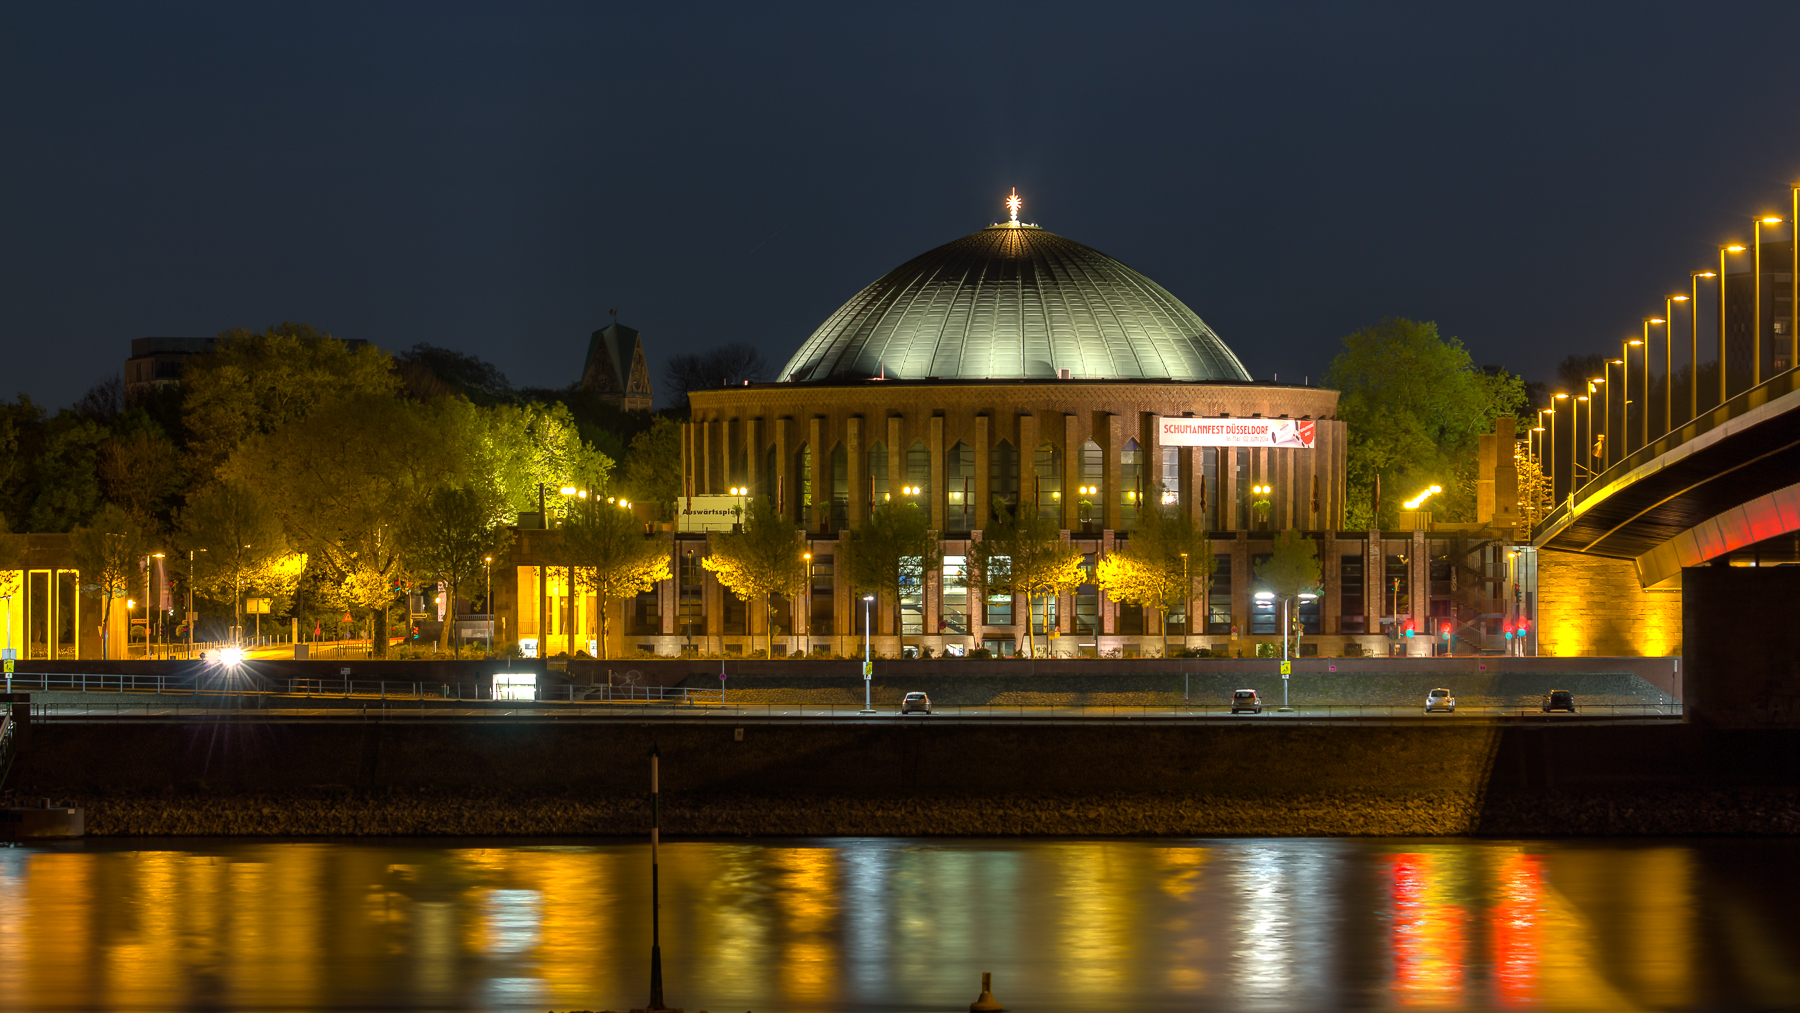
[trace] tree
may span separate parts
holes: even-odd
[[[102,503],[97,472],[97,450],[108,434],[103,427],[68,410],[64,410],[44,424],[37,435],[35,453],[31,455],[29,484],[34,493],[26,520],[30,530],[42,532],[70,531],[93,515]]]
[[[681,493],[681,464],[680,425],[673,420],[659,415],[648,430],[635,435],[625,459],[624,485],[632,499],[645,503],[656,503],[661,517],[667,518]]]
[[[485,560],[502,552],[510,536],[503,526],[505,506],[492,495],[472,488],[440,488],[430,494],[424,507],[410,516],[405,535],[407,560],[413,575],[443,582],[448,590],[447,618],[440,634],[440,646],[449,648],[459,587],[483,574]]]
[[[790,598],[806,588],[807,575],[800,530],[784,518],[761,496],[748,500],[739,531],[713,535],[709,553],[702,561],[702,566],[716,575],[718,582],[746,602],[762,599],[766,616],[772,615],[772,596],[779,594]],[[751,648],[754,654],[753,626]]]
[[[935,565],[937,542],[930,529],[928,516],[915,502],[890,502],[879,503],[859,527],[848,533],[839,546],[847,556],[847,573],[856,594],[876,594],[884,609],[896,618],[901,599],[906,592],[922,592],[924,575]],[[896,620],[896,632],[901,628]]]
[[[183,370],[184,419],[190,434],[191,475],[197,480],[209,479],[250,436],[270,434],[283,425],[303,419],[322,403],[356,394],[392,395],[400,389],[389,355],[372,345],[351,345],[304,324],[284,323],[258,334],[241,328],[219,334],[210,352],[192,357]]]
[[[653,588],[658,583],[671,577],[668,546],[661,539],[646,535],[642,526],[627,509],[590,499],[578,505],[560,525],[561,540],[553,545],[551,555],[556,564],[573,568],[576,587],[595,593],[599,614],[598,640],[602,659],[609,657],[608,637],[609,602],[626,599]]]
[[[669,357],[664,367],[664,392],[672,399],[674,408],[685,411],[688,407],[688,396],[691,391],[738,385],[746,380],[760,380],[766,378],[769,367],[760,350],[746,343],[731,343],[700,353],[679,353]]]
[[[101,485],[108,499],[117,504],[148,529],[159,527],[157,519],[169,498],[180,489],[182,481],[180,455],[174,444],[152,423],[114,434],[99,445],[97,465]]]
[[[22,533],[11,533],[4,516],[0,516],[0,597],[16,597],[22,590],[22,580],[24,572],[29,566],[29,537]],[[0,647],[11,648],[12,642],[0,643]],[[8,607],[11,602],[5,602],[0,608]]]
[[[398,584],[405,574],[403,533],[411,512],[439,486],[466,483],[473,463],[469,448],[446,444],[443,433],[456,406],[448,402],[416,403],[374,393],[353,393],[320,405],[304,420],[290,420],[269,433],[248,439],[222,470],[266,491],[291,544],[324,568],[349,605],[373,614],[372,648],[376,657],[385,657],[389,635],[386,611],[400,593]]]
[[[1011,510],[999,499],[995,501],[993,518],[979,540],[971,543],[967,557],[968,582],[984,602],[994,593],[1025,597],[1027,654],[1035,658],[1035,639],[1031,629],[1032,608],[1040,596],[1057,596],[1081,584],[1084,580],[1083,553],[1062,539],[1058,521],[1044,518],[1029,504],[1024,510]]]
[[[107,632],[110,624],[110,613],[114,599],[125,597],[140,572],[138,561],[148,553],[145,532],[136,521],[115,505],[106,504],[92,519],[90,524],[75,529],[71,542],[72,555],[86,588],[101,598],[102,659],[110,656]]]
[[[1279,598],[1287,601],[1302,593],[1319,593],[1321,586],[1321,571],[1317,543],[1312,539],[1301,537],[1297,531],[1290,528],[1274,537],[1271,557],[1254,568],[1255,579]],[[1291,607],[1287,610],[1290,629],[1283,631],[1284,643],[1299,621],[1298,610]]]
[[[1476,454],[1478,434],[1492,431],[1494,418],[1519,412],[1526,405],[1522,380],[1510,374],[1487,375],[1475,366],[1463,345],[1455,338],[1440,338],[1434,323],[1391,318],[1346,337],[1327,374],[1326,383],[1340,391],[1338,414],[1347,428],[1347,523],[1353,528],[1394,526],[1401,500],[1433,483],[1454,491],[1456,468]],[[1468,519],[1473,514],[1474,502],[1459,494],[1434,501],[1436,510],[1448,520]],[[1377,475],[1387,491],[1375,516],[1373,496]]]
[[[268,586],[277,568],[289,557],[288,544],[280,521],[270,503],[249,484],[237,478],[216,482],[189,496],[187,504],[176,516],[181,548],[194,552],[195,585],[216,597],[230,596],[233,603],[233,630],[242,631],[243,591]],[[282,571],[294,569],[289,563]]]
[[[1126,541],[1101,559],[1095,569],[1095,583],[1112,599],[1159,610],[1167,653],[1167,615],[1173,604],[1192,602],[1196,580],[1205,586],[1213,572],[1214,558],[1209,537],[1188,512],[1173,504],[1146,509],[1140,513],[1138,525]],[[1192,629],[1192,615],[1187,616],[1187,629]]]
[[[505,375],[495,366],[476,356],[424,343],[418,343],[395,357],[395,363],[406,389],[415,393],[459,395],[477,403],[491,405],[504,401],[513,395],[513,389]]]

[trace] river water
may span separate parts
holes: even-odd
[[[986,970],[1009,1011],[1406,1008],[1467,1009],[1776,1009],[1800,1004],[1800,843],[1791,841],[1013,840],[808,839],[670,843],[662,849],[662,933],[667,1003],[694,1011],[966,1011]],[[105,841],[0,850],[0,1010],[626,1010],[648,1000],[649,854],[646,844],[412,840],[302,841]]]

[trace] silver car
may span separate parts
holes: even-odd
[[[900,712],[903,715],[914,712],[922,712],[928,716],[931,712],[931,705],[928,695],[923,692],[908,692],[903,700]]]
[[[1434,711],[1454,712],[1456,708],[1456,701],[1447,688],[1434,688],[1429,693],[1424,704],[1424,713],[1430,713]]]

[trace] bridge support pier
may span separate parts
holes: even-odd
[[[1800,567],[1735,567],[1717,564],[1682,570],[1684,693],[1689,719],[1720,728],[1800,727]]]

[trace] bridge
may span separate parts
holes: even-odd
[[[1534,528],[1532,543],[1538,549],[1588,554],[1632,561],[1643,588],[1681,589],[1690,713],[1733,724],[1800,724],[1800,371],[1789,370],[1741,393],[1632,452],[1574,491]]]

